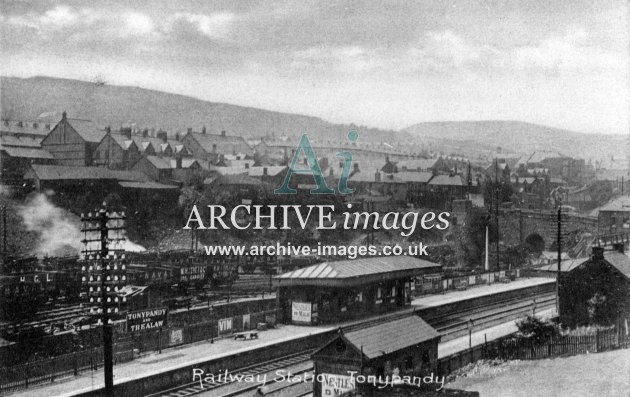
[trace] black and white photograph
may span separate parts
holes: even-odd
[[[0,396],[35,397],[630,397],[630,3],[626,0],[179,0],[0,0]]]

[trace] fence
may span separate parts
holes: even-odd
[[[416,278],[415,291],[416,295],[420,295],[440,293],[450,290],[458,290],[465,289],[471,286],[481,285],[508,280],[514,280],[521,277],[521,269],[491,272],[479,274],[464,275],[455,277],[443,278],[437,275],[428,275]]]
[[[160,351],[164,348],[171,347],[208,340],[224,336],[229,336],[234,332],[238,332],[255,328],[258,323],[263,323],[275,325],[275,310],[269,310],[224,318],[214,321],[135,333],[119,333],[115,336],[114,353],[114,364],[131,361],[140,353],[152,351]],[[103,365],[103,352],[102,346],[96,346],[92,348],[41,360],[34,361],[23,364],[4,367],[0,367],[0,394],[20,389],[27,388],[32,385],[53,382],[63,377],[74,376],[89,370],[95,370]]]
[[[623,331],[616,328],[598,330],[595,334],[587,335],[566,335],[555,337],[541,343],[536,343],[531,339],[522,338],[506,337],[482,344],[438,360],[438,372],[443,375],[447,375],[458,369],[482,359],[511,359],[530,360],[598,352],[621,348],[627,348],[630,344],[630,336]]]

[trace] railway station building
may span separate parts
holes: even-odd
[[[273,283],[277,290],[279,317],[284,323],[302,324],[311,325],[333,323],[372,316],[376,314],[394,311],[409,305],[411,301],[411,287],[416,277],[441,271],[440,265],[410,256],[388,256],[326,262],[285,273],[275,277]]]
[[[426,390],[440,388],[437,372],[439,333],[415,314],[411,313],[399,319],[344,333],[340,330],[336,337],[313,354],[314,370],[314,379],[313,396],[334,396],[357,389],[375,390],[386,386],[390,391],[392,386],[403,383]]]

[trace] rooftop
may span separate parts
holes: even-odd
[[[421,275],[439,270],[441,265],[409,256],[387,256],[383,257],[362,258],[351,260],[345,260],[326,262],[293,271],[274,277],[275,286],[320,285],[338,287],[344,287],[352,285],[359,285],[379,281],[390,280]]]
[[[345,339],[356,347],[357,349],[362,350],[364,355],[369,359],[373,359],[377,357],[406,349],[429,340],[434,339],[439,337],[439,333],[422,319],[414,314],[410,316],[350,332],[343,335]]]
[[[148,178],[144,174],[132,171],[114,170],[98,167],[82,167],[68,166],[48,165],[32,164],[30,170],[25,174],[24,179],[55,180],[88,180],[103,179],[125,181],[144,181]]]

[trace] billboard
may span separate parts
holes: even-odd
[[[292,304],[292,322],[305,323],[311,323],[312,319],[312,306],[310,302],[295,302],[295,300]]]
[[[168,310],[165,308],[157,308],[155,309],[148,309],[130,312],[128,312],[126,316],[127,322],[127,327],[129,331],[133,332],[146,330],[157,329],[167,326],[167,316]]]

